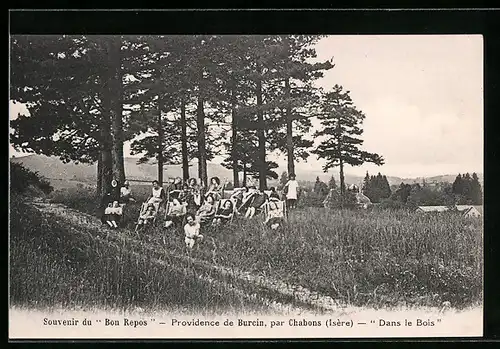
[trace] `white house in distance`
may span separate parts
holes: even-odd
[[[474,205],[456,205],[455,207],[457,211],[462,213],[463,216],[470,217],[479,217],[483,215],[483,207]],[[445,206],[420,206],[416,208],[416,212],[424,212],[422,213],[431,212],[445,212],[449,211],[449,207]]]
[[[483,215],[483,208],[482,206],[468,205],[458,205],[456,206],[458,211],[462,212],[463,215],[469,217],[479,217]]]

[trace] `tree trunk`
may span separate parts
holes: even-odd
[[[197,116],[197,126],[198,160],[198,174],[203,184],[207,187],[208,186],[208,182],[206,158],[206,148],[205,129],[205,125],[204,121],[205,117],[204,112],[204,105],[201,93],[198,97]]]
[[[102,166],[103,168],[102,159],[102,153],[100,150],[97,156],[98,157],[97,166],[97,176],[96,195],[97,197],[101,197],[103,192],[103,185]]]
[[[100,134],[100,138],[101,148],[99,157],[100,165],[98,163],[99,175],[100,179],[98,181],[98,186],[100,184],[100,191],[98,194],[102,197],[111,191],[111,182],[113,178],[113,173],[112,150],[111,152],[112,145],[110,141],[110,137],[111,131],[109,118],[103,115],[103,119],[101,125]]]
[[[341,200],[341,207],[342,209],[345,199],[345,183],[343,167],[343,162],[341,158],[340,160],[340,182]]]
[[[239,177],[237,153],[237,143],[238,141],[236,111],[236,95],[235,86],[231,91],[231,100],[232,122],[231,124],[232,128],[231,151],[232,151],[232,164],[233,180],[233,184],[235,188],[239,187]]]
[[[110,73],[108,87],[106,98],[109,98],[108,105],[110,107],[112,144],[112,168],[113,176],[121,185],[125,180],[125,176],[123,150],[123,132],[122,109],[122,85],[121,62],[121,41],[120,37],[113,37],[108,40],[109,67]]]
[[[181,140],[182,162],[182,167],[183,177],[184,181],[188,180],[190,176],[189,173],[189,159],[188,155],[187,134],[186,111],[185,98],[184,100],[184,96],[181,101],[181,113],[180,117],[181,121]]]
[[[287,102],[286,111],[285,110],[286,116],[286,136],[287,158],[287,170],[290,175],[295,175],[294,156],[293,131],[293,125],[292,112],[291,108],[289,104],[290,94],[290,85],[289,78],[285,78],[285,98]]]
[[[163,186],[163,169],[164,165],[163,156],[163,145],[164,139],[162,119],[162,99],[160,95],[158,95],[158,126],[157,124],[158,130],[158,138],[157,143],[158,141],[157,147],[158,147],[157,151],[158,163],[158,181],[160,186]]]
[[[243,187],[246,187],[247,185],[247,171],[246,164],[247,163],[243,162]]]
[[[267,180],[266,147],[265,130],[264,117],[262,109],[261,109],[263,104],[262,97],[262,83],[260,79],[257,82],[256,96],[257,98],[257,107],[259,108],[257,112],[257,120],[258,147],[259,181],[259,189],[263,190],[267,189]]]

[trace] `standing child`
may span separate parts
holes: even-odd
[[[291,209],[295,208],[298,195],[299,186],[298,183],[295,178],[295,174],[294,176],[293,174],[289,176],[289,181],[285,184],[284,188],[288,189],[287,190],[286,195],[287,202],[287,206]]]
[[[196,240],[200,240],[203,239],[203,235],[200,234],[200,223],[196,221],[194,215],[190,213],[189,212],[186,216],[187,223],[184,227],[185,237],[185,241],[186,247],[190,250],[192,249],[196,241]]]

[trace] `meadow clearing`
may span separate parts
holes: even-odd
[[[447,214],[420,215],[403,210],[357,211],[303,207],[291,212],[286,227],[278,232],[265,228],[260,217],[250,220],[238,219],[223,228],[210,228],[204,232],[206,239],[192,252],[197,258],[222,267],[235,268],[307,288],[350,305],[370,308],[413,307],[439,307],[447,300],[456,310],[482,304],[483,245],[482,220]],[[226,292],[224,288],[209,286],[190,274],[188,265],[159,265],[153,262],[153,253],[140,256],[127,253],[132,247],[123,243],[107,244],[90,231],[86,233],[71,231],[54,217],[49,221],[20,200],[13,199],[11,203],[11,299],[14,304],[99,306],[126,308],[140,307],[165,308],[171,307],[200,312],[226,311],[230,309],[252,309],[263,312],[266,307],[257,301]],[[127,205],[124,215],[124,235],[180,254],[185,253],[183,232],[179,230],[166,230],[158,226],[135,236],[133,231],[139,210],[139,202]],[[96,215],[98,203],[88,188],[56,190],[48,199],[86,213]],[[148,186],[134,186],[133,190],[140,203],[148,191]]]

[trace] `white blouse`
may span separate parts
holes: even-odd
[[[161,187],[157,189],[153,188],[152,189],[152,197],[157,198],[161,198],[161,195],[163,188],[162,189]]]

